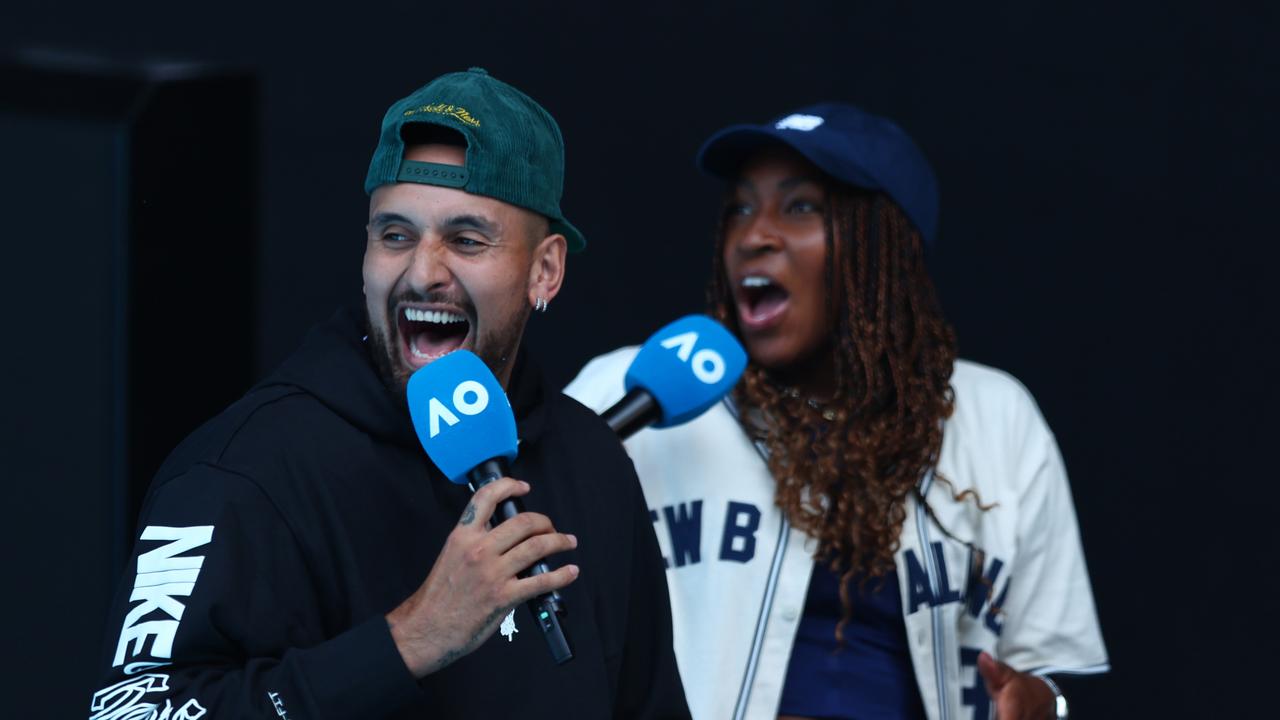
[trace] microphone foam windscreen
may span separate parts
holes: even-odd
[[[667,427],[691,420],[719,401],[737,382],[745,368],[747,360],[746,352],[736,338],[720,324],[706,315],[689,315],[668,324],[647,340],[627,370],[624,382],[627,392],[638,386],[648,391],[660,405],[662,417],[654,427]]]
[[[413,373],[408,382],[407,397],[411,418],[419,440],[432,461],[453,483],[466,484],[468,472],[487,460],[500,457],[513,461],[517,453],[517,437],[515,419],[508,398],[496,378],[482,360],[468,350],[457,350],[435,360]]]

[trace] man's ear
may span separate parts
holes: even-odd
[[[567,252],[567,241],[564,235],[556,233],[548,235],[536,243],[533,252],[533,261],[530,269],[528,301],[531,307],[538,308],[540,298],[544,306],[555,298],[561,287],[564,277]]]

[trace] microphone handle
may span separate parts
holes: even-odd
[[[650,392],[638,386],[628,391],[624,397],[600,415],[621,440],[625,440],[641,429],[661,419],[662,411],[656,400]]]
[[[543,632],[554,660],[558,664],[564,664],[573,658],[573,651],[559,619],[567,613],[567,607],[558,591],[554,590],[531,599],[527,603],[535,622]],[[498,457],[485,461],[468,473],[469,483],[473,492],[509,474],[505,458]],[[517,497],[512,497],[501,501],[489,523],[493,528],[525,510]],[[540,560],[528,569],[520,573],[521,578],[551,572],[545,561]]]

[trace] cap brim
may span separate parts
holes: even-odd
[[[696,159],[696,166],[705,173],[726,180],[734,178],[747,158],[763,148],[780,145],[792,149],[827,174],[840,181],[861,187],[877,189],[881,186],[875,179],[860,173],[850,177],[850,168],[837,167],[823,150],[819,143],[808,143],[804,141],[813,138],[809,134],[792,130],[779,130],[769,125],[733,125],[716,132],[699,149]]]
[[[764,147],[777,144],[790,145],[773,133],[758,125],[734,125],[720,130],[703,143],[696,155],[696,164],[699,169],[710,175],[724,179],[728,179],[736,175],[744,159],[754,152]]]
[[[567,252],[572,253],[576,253],[585,249],[586,245],[585,238],[579,230],[564,218],[549,221],[549,231],[554,234],[561,234],[565,236],[567,243]]]

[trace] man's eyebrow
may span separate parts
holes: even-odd
[[[409,227],[416,227],[416,223],[405,216],[397,213],[383,212],[379,212],[372,217],[369,223],[370,227],[384,227],[390,225],[403,225]]]
[[[465,214],[445,218],[440,224],[441,230],[463,230],[468,229],[475,230],[489,237],[495,237],[501,234],[502,228],[500,223],[484,216],[472,214]]]
[[[498,237],[502,231],[501,223],[482,215],[472,214],[461,214],[444,218],[439,224],[440,231],[474,230],[491,237]],[[393,212],[378,212],[373,215],[369,223],[370,228],[382,228],[392,225],[402,225],[408,228],[417,229],[421,227],[419,223],[404,215]]]

